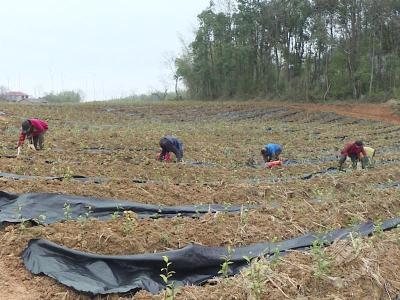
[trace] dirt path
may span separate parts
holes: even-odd
[[[1,259],[0,262],[0,285],[2,288],[2,295],[7,295],[7,300],[17,300],[40,299],[40,295],[33,289],[28,287],[26,280],[23,275],[21,276],[17,276],[18,273],[21,273],[21,270],[16,269],[12,270],[12,269],[6,262]],[[10,257],[6,260],[16,260],[16,257]]]
[[[0,239],[2,246],[0,250],[0,282],[1,292],[0,299],[15,300],[23,300],[40,299],[41,297],[40,291],[35,289],[35,284],[33,281],[33,275],[29,273],[26,269],[22,267],[22,263],[19,254],[18,246],[11,250],[6,248],[6,244],[12,244],[14,240],[14,236],[9,232],[4,229],[1,233],[2,235]]]
[[[337,114],[342,115],[349,116],[354,118],[371,120],[382,121],[393,124],[400,124],[400,116],[394,113],[392,105],[388,104],[293,104],[288,106],[292,108],[303,109],[310,111],[329,112],[333,112]]]

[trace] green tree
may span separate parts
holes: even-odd
[[[309,100],[376,98],[384,99],[399,93],[400,85],[400,0],[238,0],[228,2],[236,8],[223,12],[217,12],[213,3],[199,15],[199,26],[194,40],[175,62],[177,70],[175,76],[183,81],[191,97],[213,99],[227,97],[246,97],[259,96],[266,97],[303,98]]]
[[[81,96],[79,92],[71,91],[64,91],[57,94],[50,93],[43,97],[43,99],[44,99],[50,103],[78,103],[82,100]]]

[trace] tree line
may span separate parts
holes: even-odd
[[[82,98],[83,93],[80,91],[74,91],[70,90],[72,91],[62,91],[58,93],[52,93],[54,92],[49,93],[38,99],[34,99],[37,101],[37,100],[44,101],[50,103],[78,103],[82,101],[83,97]],[[14,100],[10,99],[7,93],[10,92],[8,88],[0,85],[0,100],[11,101],[19,101],[14,99]],[[31,97],[24,99],[27,101],[31,101],[32,99]]]
[[[333,99],[386,99],[390,97],[400,97],[400,0],[241,0],[233,1],[225,0],[229,4],[227,11],[218,11],[211,0],[209,7],[198,15],[199,25],[196,31],[195,38],[175,62],[176,68],[175,80],[183,80],[190,96],[194,98],[209,99],[243,97],[293,98],[314,101]]]
[[[63,92],[55,93],[51,93],[46,95],[41,99],[43,99],[49,103],[78,103],[82,101],[81,93],[80,92],[72,91],[61,91]]]

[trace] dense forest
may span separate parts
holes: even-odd
[[[334,99],[360,99],[383,100],[389,97],[400,97],[400,0],[248,0],[226,1],[228,9],[218,10],[211,0],[209,7],[198,15],[199,26],[196,30],[195,38],[176,61],[176,81],[183,80],[191,97],[206,99],[249,97],[282,98],[315,101]]]

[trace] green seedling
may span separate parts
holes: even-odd
[[[357,225],[361,223],[361,219],[360,218],[356,216],[353,216],[350,218],[349,225],[353,226]]]
[[[18,203],[17,210],[17,219],[21,221],[19,227],[21,230],[25,230],[27,227],[27,221],[24,217],[23,219],[22,213],[22,209],[23,207],[19,204]]]
[[[20,230],[25,231],[27,227],[27,221],[25,220],[23,220],[20,224],[19,226]]]
[[[196,218],[200,218],[201,217],[200,210],[199,206],[195,205],[195,216]]]
[[[135,213],[131,211],[124,211],[123,214],[123,234],[126,236],[130,234],[133,230],[136,225],[137,222],[135,217]]]
[[[380,219],[375,222],[374,233],[377,237],[381,237],[383,234],[383,226],[382,228],[383,223]]]
[[[323,241],[319,240],[315,240],[312,245],[311,249],[311,253],[313,256],[315,263],[316,263],[314,275],[318,278],[329,275],[331,260],[326,254],[324,249],[324,245]]]
[[[115,220],[119,218],[120,217],[120,213],[123,211],[123,207],[119,204],[117,204],[116,209],[112,215],[112,220]]]
[[[280,207],[276,209],[276,216],[279,218],[283,218],[284,216],[284,208]]]
[[[274,269],[278,264],[281,260],[280,259],[281,254],[279,248],[275,248],[274,253],[271,258],[271,268]]]
[[[45,221],[47,217],[45,217],[47,216],[42,214],[37,217],[39,218],[34,219],[35,222],[39,224],[43,224]]]
[[[245,271],[245,275],[249,277],[251,282],[250,287],[252,293],[254,297],[254,299],[259,300],[261,299],[262,288],[263,284],[263,272],[265,268],[265,266],[261,263],[259,259],[251,259],[250,257],[246,256],[244,258],[250,267]]]
[[[86,206],[87,210],[83,215],[79,215],[77,219],[80,222],[84,222],[88,220],[89,220],[90,216],[93,211],[91,210],[91,206]]]
[[[59,176],[66,180],[72,179],[73,175],[74,175],[72,171],[68,165],[66,168],[61,168],[63,167],[58,168],[54,166],[52,168],[52,173],[56,175],[57,176]]]
[[[158,211],[151,216],[151,218],[156,219],[160,218],[161,217],[162,209],[162,205],[159,205]]]
[[[64,210],[64,219],[67,220],[67,221],[72,219],[72,209],[70,205],[70,203],[66,203],[68,202],[64,203],[63,212]]]
[[[228,213],[229,210],[232,205],[231,203],[227,202],[223,202],[224,212],[227,213]]]
[[[159,274],[166,286],[166,289],[164,295],[164,300],[174,300],[176,295],[176,293],[175,282],[170,280],[171,278],[175,273],[174,271],[170,270],[170,266],[172,265],[172,262],[170,262],[168,256],[162,256],[165,264],[165,267],[160,269],[163,274]]]
[[[241,221],[242,226],[244,227],[248,224],[249,218],[249,209],[242,206],[241,209],[240,219]]]
[[[32,175],[36,176],[40,174],[40,173],[39,169],[35,167],[34,169],[33,167],[32,174]]]
[[[224,260],[222,264],[221,263],[221,268],[218,273],[219,274],[220,274],[225,278],[227,278],[230,274],[231,271],[229,266],[234,263],[231,260],[231,256],[234,250],[229,246],[228,245],[227,251],[227,255],[226,255],[222,257]]]
[[[359,234],[350,232],[349,236],[352,244],[353,252],[357,257],[360,253],[362,248],[362,238],[357,235]]]

